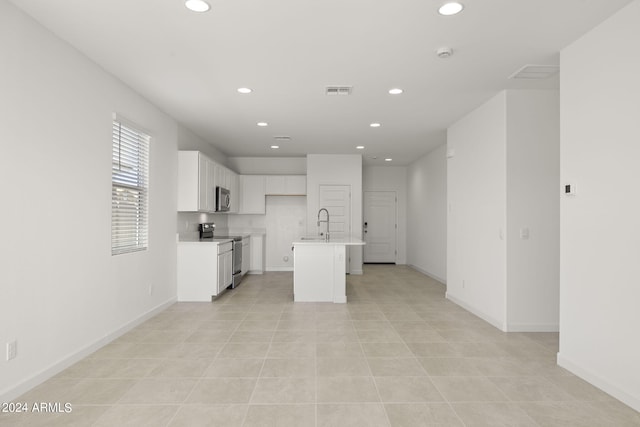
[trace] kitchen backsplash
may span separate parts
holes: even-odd
[[[177,233],[182,237],[196,237],[199,235],[198,224],[205,222],[214,222],[216,225],[216,229],[227,229],[228,225],[228,215],[224,214],[212,214],[202,213],[182,212],[178,212],[177,219]]]
[[[265,215],[236,215],[232,214],[228,216],[228,220],[227,225],[229,229],[236,230],[242,230],[265,229]]]

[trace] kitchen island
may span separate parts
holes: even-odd
[[[345,269],[346,247],[356,245],[362,246],[366,243],[358,238],[332,238],[328,241],[320,237],[304,237],[297,241],[293,242],[294,252],[294,302],[323,302],[346,303],[346,273]]]

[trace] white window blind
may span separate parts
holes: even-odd
[[[148,245],[148,172],[150,136],[116,118],[113,122],[112,135],[112,255],[146,250]]]

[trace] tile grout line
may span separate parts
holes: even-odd
[[[232,332],[227,339],[227,340],[217,352],[215,357],[206,369],[202,373],[187,396],[186,396],[176,414],[174,414],[174,418],[180,410],[188,401],[193,394],[196,389],[201,385],[207,371],[218,359],[222,351],[230,341],[232,336],[239,327],[241,320],[236,326]]]
[[[247,409],[244,417],[242,421],[241,426],[245,424],[251,408],[252,402],[253,397],[256,391],[259,382],[262,377],[262,372],[264,368],[267,358],[272,347],[274,336],[275,338],[275,332],[277,329],[277,323],[276,326],[276,330],[273,331],[269,344],[263,358],[262,359],[262,363],[259,371],[252,391],[249,397],[247,404]],[[256,302],[252,307],[257,304]]]
[[[385,405],[381,396],[379,388],[377,382],[370,365],[369,358],[365,352],[364,349],[363,343],[358,335],[356,330],[356,335],[360,349],[364,358],[366,363],[376,391],[379,400],[379,404],[380,404],[385,415],[385,418],[388,426],[392,426],[390,418]]]
[[[554,341],[558,340],[552,335],[521,334],[505,335],[495,331],[471,316],[467,316],[455,306],[446,301],[442,301],[441,290],[429,283],[422,289],[425,284],[413,279],[409,285],[409,289],[405,288],[405,292],[398,297],[385,291],[388,276],[380,277],[376,274],[369,282],[358,281],[356,289],[352,284],[348,290],[350,304],[349,319],[361,352],[367,345],[367,341],[376,342],[388,336],[387,332],[378,336],[371,332],[358,333],[362,331],[376,330],[374,322],[369,325],[363,323],[357,324],[364,329],[356,329],[354,323],[354,316],[361,320],[376,318],[376,315],[358,314],[380,312],[385,319],[384,327],[389,326],[400,338],[405,347],[409,347],[410,354],[403,358],[410,358],[425,369],[420,361],[427,359],[442,359],[444,362],[435,362],[436,373],[445,374],[441,377],[469,377],[493,379],[500,378],[510,379],[504,383],[506,391],[516,386],[523,380],[524,384],[528,384],[526,378],[535,378],[542,376],[543,380],[536,380],[542,394],[529,393],[522,396],[514,395],[524,400],[511,400],[506,392],[499,388],[501,396],[506,396],[507,400],[500,402],[484,402],[489,409],[493,403],[503,408],[499,412],[505,411],[504,416],[513,416],[514,421],[518,419],[530,422],[535,425],[540,424],[535,421],[549,402],[545,396],[551,396],[555,395],[554,391],[562,391],[566,399],[572,399],[558,402],[562,406],[558,409],[564,411],[570,410],[572,404],[579,404],[598,409],[603,415],[594,414],[594,421],[600,420],[600,416],[607,414],[617,414],[598,399],[596,395],[588,393],[572,381],[566,381],[561,378],[576,378],[571,375],[563,375],[559,370],[553,370],[547,354],[553,353]],[[214,346],[211,362],[196,379],[194,386],[190,391],[182,404],[166,404],[177,408],[168,422],[168,424],[181,417],[180,412],[182,407],[188,407],[186,403],[194,394],[199,384],[206,380],[205,373],[215,362],[220,360],[223,349],[231,344],[233,335],[243,328],[242,323],[248,320],[256,322],[263,320],[275,320],[271,314],[274,310],[279,313],[278,323],[269,340],[269,344],[266,348],[267,354],[262,359],[261,365],[254,364],[256,368],[260,366],[260,371],[251,395],[250,400],[254,398],[257,391],[257,383],[265,372],[267,357],[276,342],[277,327],[280,322],[289,322],[282,331],[291,331],[298,327],[308,325],[296,324],[305,318],[294,315],[297,311],[287,299],[291,296],[287,289],[289,280],[279,280],[259,281],[252,281],[217,304],[217,308],[222,308],[218,315],[210,315],[210,311],[200,310],[204,305],[183,306],[176,304],[174,310],[170,309],[154,323],[141,328],[137,333],[128,336],[130,341],[124,341],[121,347],[113,347],[112,351],[103,355],[111,353],[110,357],[86,357],[91,360],[106,360],[108,364],[112,362],[120,368],[126,368],[126,361],[132,361],[149,359],[152,364],[158,362],[157,368],[174,369],[168,361],[180,359],[177,354],[169,353],[160,357],[146,357],[138,359],[136,354],[148,356],[153,350],[152,346],[146,349],[141,347],[136,350],[135,346],[141,344],[166,344],[155,340],[166,341],[165,338],[171,335],[170,330],[165,334],[155,331],[161,331],[160,326],[171,327],[171,322],[179,320],[180,324],[176,331],[189,329],[191,334],[197,333],[198,329],[191,330],[188,324],[190,319],[194,321],[214,319],[236,321],[235,327],[228,336]],[[132,380],[132,384],[114,404],[90,404],[78,406],[100,406],[107,409],[111,408],[135,406],[150,407],[163,404],[146,403],[142,404],[129,404],[121,403],[124,395],[136,384],[142,381],[162,378],[157,376],[151,376],[152,372],[142,372],[142,376],[137,375],[127,375],[115,377],[92,377],[90,365],[86,364],[84,374],[68,377],[79,381],[98,380]],[[325,312],[324,307],[315,307],[316,322],[313,359],[315,364],[314,411],[316,425],[320,422],[319,418],[318,385],[319,376],[318,355],[318,333],[322,330],[332,331],[331,326],[337,327],[338,323],[333,324],[331,320],[335,317],[330,314],[332,310],[327,310],[321,317],[327,321],[322,324],[323,328],[318,328],[318,318],[320,312]],[[430,338],[430,333],[403,333],[403,322],[413,321],[400,314],[404,308],[408,308],[415,312],[422,321],[431,326],[430,329],[441,335],[443,339],[434,341],[448,346],[432,345],[422,345],[411,348],[409,344],[428,344],[434,342],[425,340]],[[363,355],[366,359],[368,374],[376,388],[377,397],[384,408],[387,422],[391,422],[390,416],[396,413],[387,412],[381,397],[381,390],[373,372],[374,359]],[[464,405],[460,406],[455,401],[451,401],[445,398],[448,409],[454,412],[456,418],[450,418],[462,421],[461,415],[465,415],[468,411],[458,413],[454,408],[464,409]],[[329,334],[321,334],[323,340],[332,339],[350,341],[352,336]],[[426,372],[426,377],[442,397],[439,387],[432,381],[438,377]],[[231,329],[233,324],[214,324],[208,329]],[[474,400],[484,398],[480,393],[469,394]],[[233,315],[225,316],[224,313],[243,313],[235,319],[230,319]],[[106,420],[103,413],[97,412],[92,417],[97,416],[96,420],[102,419]],[[346,405],[359,405],[355,402],[335,402]],[[397,370],[393,369],[389,372],[396,372],[405,373],[414,371]],[[290,336],[281,335],[283,339],[290,339],[295,338],[295,334]],[[248,411],[244,413],[243,423],[249,419]],[[471,369],[471,375],[464,375],[468,367],[478,369]],[[140,364],[136,363],[124,370],[130,370]],[[250,332],[255,325],[248,325],[246,330]],[[455,360],[448,364],[447,359],[460,359],[460,363]],[[242,413],[238,407],[236,415],[241,418]],[[275,305],[263,307],[261,303],[261,297],[264,304]],[[238,337],[240,339],[248,339],[253,337],[250,333],[246,338]],[[310,419],[311,412],[309,407],[306,412]],[[301,329],[307,335],[311,332],[306,329]],[[543,400],[525,400],[527,397]],[[287,319],[285,313],[294,314]],[[457,375],[445,375],[450,372],[457,373]],[[441,381],[443,386],[447,386],[447,381]],[[399,409],[398,415],[406,413]],[[278,358],[287,358],[285,353]],[[186,342],[182,340],[178,347]],[[485,361],[496,361],[492,363],[485,363]],[[546,390],[550,390],[551,394],[546,394]],[[400,400],[412,400],[410,397]],[[627,418],[635,422],[636,418]],[[197,351],[207,350],[203,347]],[[280,367],[287,364],[276,364]],[[186,375],[183,370],[180,376]],[[380,367],[387,366],[384,362]],[[457,367],[464,368],[461,372]],[[180,321],[180,316],[186,317]],[[101,371],[105,370],[96,365]],[[257,405],[271,405],[266,403]],[[124,347],[129,344],[128,350]],[[420,286],[421,292],[417,293]],[[259,327],[257,322],[254,327]],[[199,369],[201,364],[196,364]],[[306,338],[303,342],[309,342]],[[447,354],[453,351],[453,355]],[[440,365],[444,370],[440,371]],[[206,399],[208,395],[202,395]]]

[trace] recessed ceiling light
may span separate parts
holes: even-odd
[[[247,94],[252,92],[252,89],[244,87],[240,88],[238,88],[237,91],[242,94]]]
[[[453,55],[453,50],[449,47],[441,47],[436,50],[436,53],[438,57],[444,59],[448,58]]]
[[[185,6],[190,10],[196,12],[205,12],[209,10],[210,6],[206,1],[202,0],[186,0],[185,2]]]
[[[395,95],[403,93],[403,90],[399,88],[393,88],[388,91],[389,93],[390,94]]]
[[[281,148],[277,145],[271,145],[271,149],[278,149]]]
[[[448,16],[454,15],[459,13],[463,10],[464,6],[460,3],[456,2],[450,2],[441,6],[438,11],[441,15]]]
[[[366,147],[362,146],[356,146],[356,149],[361,150],[362,150]]]
[[[394,159],[390,158],[385,158],[386,163],[387,162],[390,162]]]
[[[267,122],[259,122],[258,121],[257,126],[261,127],[265,127],[269,125],[268,124]]]
[[[371,122],[370,127],[376,128],[381,126],[381,124],[379,123],[372,123]]]

